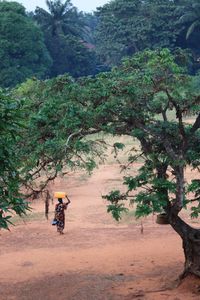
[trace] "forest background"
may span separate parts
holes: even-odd
[[[39,7],[33,12],[27,12],[21,4],[14,2],[0,1],[0,87],[13,87],[31,77],[42,79],[51,78],[66,73],[76,78],[81,76],[94,75],[100,72],[109,70],[115,65],[119,65],[122,58],[146,49],[169,48],[173,53],[177,53],[181,48],[188,52],[188,72],[193,75],[198,73],[200,65],[199,57],[200,53],[199,39],[200,31],[199,21],[200,17],[200,7],[198,1],[181,0],[177,1],[151,0],[120,0],[112,1],[99,8],[93,13],[82,13],[68,1],[47,1],[47,11]]]

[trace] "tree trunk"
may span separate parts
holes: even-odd
[[[179,234],[182,239],[185,258],[184,271],[180,278],[183,278],[189,274],[192,274],[200,277],[200,229],[193,228],[183,221],[178,215],[181,210],[183,206],[184,184],[184,171],[183,166],[177,166],[175,169],[177,190],[176,188],[176,201],[172,204],[168,202],[168,206],[166,208],[167,213],[169,222],[175,231]]]
[[[200,277],[200,230],[192,228],[192,230],[183,240],[183,246],[185,257],[185,264],[184,271],[182,277],[184,277],[188,275],[189,274],[193,274],[199,277]]]
[[[182,239],[183,243],[183,247],[185,258],[184,270],[182,276],[181,274],[181,278],[183,278],[190,274],[196,275],[196,276],[200,277],[200,229],[197,229],[193,228],[186,223],[178,216],[173,215],[169,215],[169,220],[170,224],[177,233],[179,234]]]

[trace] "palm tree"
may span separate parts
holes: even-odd
[[[80,36],[82,32],[82,26],[80,18],[76,8],[71,4],[71,0],[67,0],[63,2],[61,1],[63,0],[46,0],[47,8],[48,6],[48,11],[38,7],[36,8],[34,17],[35,19],[39,24],[42,28],[44,32],[48,33],[53,36],[62,34],[67,35],[67,34],[71,34],[75,36]]]
[[[51,56],[53,63],[51,69],[49,73],[50,77],[53,77],[65,73],[69,73],[73,76],[80,76],[83,71],[83,75],[89,75],[84,73],[84,69],[88,69],[88,64],[93,70],[94,60],[90,58],[91,54],[85,45],[83,39],[83,34],[86,27],[81,13],[78,12],[76,7],[71,4],[71,0],[46,0],[46,2],[48,9],[47,11],[43,9],[38,7],[36,8],[34,18],[43,31],[47,48]]]
[[[186,33],[186,39],[188,39],[195,30],[196,29],[199,27],[200,29],[200,2],[198,1],[194,1],[192,4],[190,0],[189,3],[188,7],[186,6],[184,6],[184,12],[180,19],[180,23],[184,23],[189,25],[189,26]]]

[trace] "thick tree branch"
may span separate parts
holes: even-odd
[[[179,127],[179,131],[182,138],[183,143],[186,144],[187,140],[186,142],[186,135],[183,123],[183,113],[180,107],[172,97],[167,89],[166,88],[166,93],[170,102],[171,102],[176,110],[176,116],[178,119]]]
[[[192,134],[196,132],[200,127],[200,112],[197,118],[190,131]]]
[[[176,185],[176,200],[173,206],[174,213],[177,213],[177,215],[182,208],[183,208],[184,192],[184,168],[182,166],[178,166],[176,167],[175,167]]]

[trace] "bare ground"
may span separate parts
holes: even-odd
[[[66,179],[57,180],[52,187],[52,191],[65,189],[72,202],[66,214],[66,227],[64,236],[58,235],[55,227],[51,226],[50,221],[53,215],[54,203],[50,208],[50,219],[46,220],[43,215],[44,205],[42,200],[32,204],[33,210],[31,215],[24,223],[20,221],[17,226],[11,228],[10,232],[1,231],[0,238],[0,300],[112,300],[129,300],[133,299],[142,300],[181,300],[200,299],[200,280],[192,277],[188,278],[178,286],[177,279],[183,268],[183,253],[180,239],[169,225],[156,225],[154,216],[143,220],[144,230],[142,235],[140,222],[133,221],[126,219],[118,224],[106,212],[106,204],[100,197],[114,187],[119,187],[121,175],[117,166],[105,165],[96,170],[91,178],[80,173],[70,176]]]

